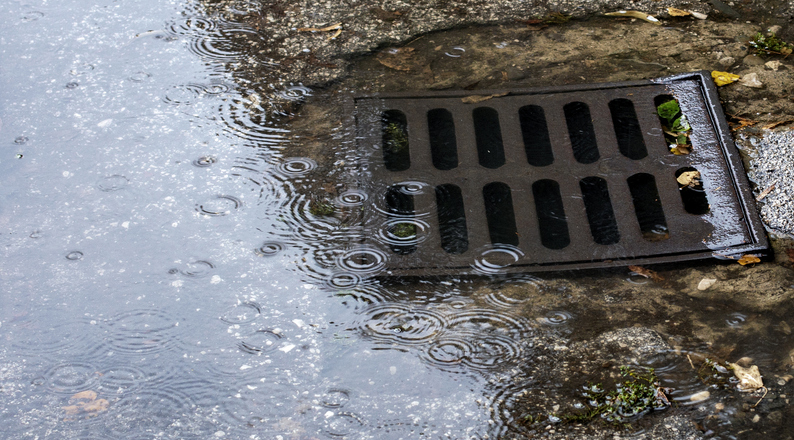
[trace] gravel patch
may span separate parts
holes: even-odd
[[[794,180],[794,131],[781,131],[779,132],[767,132],[761,137],[744,139],[755,148],[750,150],[751,157],[749,173],[749,177],[756,184],[755,193],[757,197],[774,183],[775,187],[760,201],[762,221],[774,232],[794,236]]]

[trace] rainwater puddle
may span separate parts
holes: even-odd
[[[393,439],[534,438],[553,429],[561,438],[579,429],[601,437],[615,428],[596,424],[583,428],[560,423],[562,415],[582,408],[581,388],[589,382],[614,383],[618,366],[654,367],[674,407],[641,418],[630,430],[648,433],[678,416],[697,422],[683,427],[721,438],[738,438],[743,431],[782,432],[789,421],[791,327],[788,303],[713,302],[708,295],[719,291],[741,293],[758,284],[780,296],[790,295],[794,282],[769,262],[752,269],[723,265],[664,269],[661,282],[624,269],[601,273],[506,277],[500,273],[520,256],[511,242],[516,227],[500,220],[507,209],[504,187],[489,188],[497,246],[479,247],[472,265],[482,277],[378,278],[393,252],[409,253],[427,237],[429,217],[443,218],[450,231],[441,242],[448,252],[465,252],[471,239],[456,226],[465,216],[452,186],[434,187],[421,175],[369,192],[353,186],[359,155],[336,104],[346,85],[324,89],[279,80],[280,59],[269,51],[268,33],[257,29],[258,5],[247,1],[195,2],[145,0],[137,3],[5,4],[0,9],[9,20],[1,47],[8,59],[20,60],[0,74],[4,91],[0,130],[0,218],[2,247],[0,329],[0,421],[8,438],[44,438],[57,431],[65,438],[152,438],[162,431],[175,438],[276,439]],[[771,395],[752,408],[761,395],[737,392],[730,377],[711,378],[709,362],[736,361],[744,356],[759,367]],[[477,57],[478,46],[454,33],[429,47],[444,66]],[[491,112],[482,112],[483,144],[502,145]],[[586,162],[599,154],[585,132],[578,155]],[[710,293],[693,287],[705,276],[719,279]],[[427,196],[445,199],[439,210],[420,203]],[[377,237],[378,246],[355,247],[365,235]],[[370,208],[383,214],[386,222],[368,223]],[[435,115],[440,131],[451,122],[443,114]],[[509,50],[500,38],[493,50]],[[439,154],[440,167],[453,166]]]

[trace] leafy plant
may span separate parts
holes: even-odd
[[[639,372],[623,365],[620,369],[621,375],[628,378],[622,382],[617,383],[614,390],[608,392],[599,384],[590,383],[584,387],[583,395],[588,401],[589,409],[583,412],[564,415],[562,419],[570,423],[586,423],[598,417],[608,422],[616,424],[625,424],[631,419],[645,414],[654,410],[659,410],[668,407],[670,403],[665,394],[665,389],[660,386],[658,379],[653,369],[649,369],[645,372]]]
[[[685,115],[682,114],[679,104],[673,97],[657,106],[657,112],[662,122],[666,140],[670,146],[671,152],[677,155],[690,154],[692,146],[689,139],[691,128]]]
[[[786,57],[794,52],[794,45],[787,43],[779,38],[773,33],[768,36],[764,36],[761,32],[757,32],[753,39],[748,42],[749,45],[755,48],[758,55],[778,54]]]
[[[412,223],[397,223],[390,228],[390,232],[395,236],[401,238],[408,238],[416,236],[416,225]]]

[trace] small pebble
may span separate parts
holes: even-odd
[[[763,87],[763,83],[758,79],[758,75],[754,72],[743,76],[738,83],[746,87],[755,88],[759,88]]]
[[[708,289],[715,284],[717,280],[716,279],[708,278],[703,278],[699,283],[697,287],[698,289],[699,290],[704,291]]]
[[[710,392],[708,391],[701,391],[690,396],[690,401],[695,402],[703,401],[704,400],[710,397]]]
[[[752,419],[753,424],[754,423],[757,423],[760,419],[760,415],[758,414],[756,414]]]

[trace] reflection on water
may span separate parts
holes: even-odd
[[[259,2],[188,2],[148,0],[141,4],[119,4],[113,9],[76,3],[0,6],[6,17],[15,17],[2,44],[20,63],[3,71],[4,91],[0,143],[19,159],[0,158],[0,220],[2,244],[0,330],[0,421],[8,438],[48,438],[53,431],[67,438],[183,438],[273,439],[360,438],[396,439],[529,438],[558,426],[557,414],[578,406],[579,388],[588,380],[604,380],[618,363],[654,367],[682,411],[713,432],[737,432],[744,407],[727,405],[718,415],[709,407],[736,397],[730,388],[708,385],[697,373],[707,356],[730,360],[747,355],[760,365],[771,388],[786,375],[788,350],[794,347],[785,313],[770,317],[689,297],[628,271],[575,279],[496,276],[519,257],[515,227],[503,222],[512,190],[501,183],[492,189],[493,232],[503,244],[477,249],[471,264],[483,277],[466,278],[382,279],[391,251],[433,238],[430,223],[441,217],[451,232],[441,241],[447,252],[465,252],[474,230],[461,235],[456,225],[465,217],[452,185],[433,186],[420,177],[393,183],[392,203],[384,199],[385,187],[368,192],[352,184],[360,161],[332,93],[279,79],[280,58],[269,52],[267,33],[256,30]],[[471,53],[457,44],[442,45],[443,55],[464,61]],[[310,114],[314,99],[334,102],[328,114]],[[419,202],[429,196],[450,199],[439,212]],[[501,148],[501,138],[485,128],[483,148]],[[392,218],[369,225],[369,210]],[[499,166],[499,158],[484,150],[487,165]],[[631,336],[636,322],[654,328]],[[327,203],[330,213],[311,210],[315,202]],[[369,235],[378,246],[359,245]],[[632,339],[646,345],[631,351]],[[762,405],[765,416],[777,409]]]

